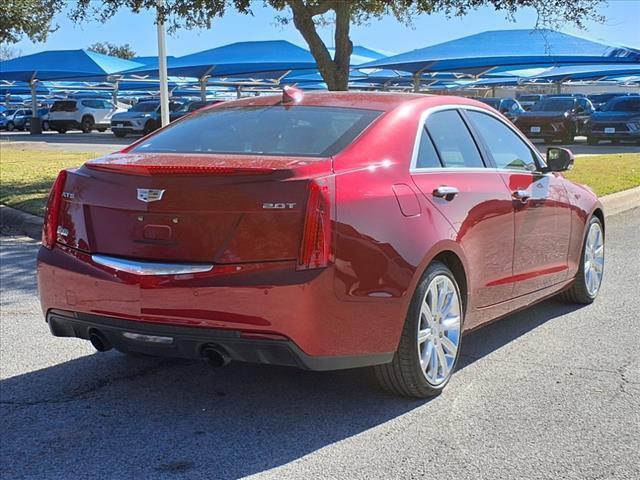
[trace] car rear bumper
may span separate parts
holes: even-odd
[[[148,276],[125,273],[93,262],[90,255],[57,244],[51,251],[42,247],[38,255],[38,284],[42,308],[48,320],[55,335],[88,338],[89,327],[98,328],[117,347],[148,353],[149,345],[125,343],[120,334],[123,330],[163,336],[169,330],[176,343],[171,348],[159,349],[153,346],[155,354],[195,358],[204,344],[214,343],[223,347],[236,360],[299,366],[319,370],[356,367],[390,362],[397,346],[405,312],[404,303],[387,299],[366,302],[338,300],[333,290],[333,269],[295,271],[295,261],[273,262],[216,267],[209,273]]]

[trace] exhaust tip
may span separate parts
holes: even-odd
[[[89,335],[89,340],[92,345],[96,350],[100,352],[104,352],[110,350],[112,346],[103,334],[96,330],[92,330]]]
[[[207,363],[213,367],[218,368],[225,366],[229,364],[231,360],[231,358],[227,352],[221,347],[213,345],[205,345],[202,349],[201,354],[203,358]]]

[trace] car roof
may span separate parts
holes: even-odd
[[[408,93],[380,92],[305,92],[302,99],[294,105],[371,109],[388,112],[408,103],[419,103],[425,108],[436,106],[452,104],[467,105],[473,105],[485,108],[485,104],[476,100],[458,96],[438,95],[431,95]],[[282,95],[270,95],[268,96],[252,97],[224,102],[207,107],[210,108],[223,108],[239,106],[263,106],[276,105],[282,103]]]

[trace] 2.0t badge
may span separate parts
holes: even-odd
[[[147,189],[137,188],[137,199],[147,203],[161,200],[163,195],[165,191],[164,189]]]

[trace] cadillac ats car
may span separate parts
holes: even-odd
[[[574,160],[569,150],[550,148],[545,159],[504,116],[480,102],[456,97],[385,93],[303,93],[287,88],[281,96],[256,97],[210,106],[155,132],[121,151],[60,173],[50,193],[38,262],[39,295],[52,335],[90,340],[99,352],[112,348],[128,353],[205,359],[217,366],[233,360],[325,370],[373,366],[382,385],[397,394],[418,397],[437,395],[450,379],[460,354],[464,333],[556,294],[582,305],[594,301],[600,287],[604,263],[604,219],[602,206],[589,188],[568,182],[562,174]]]

